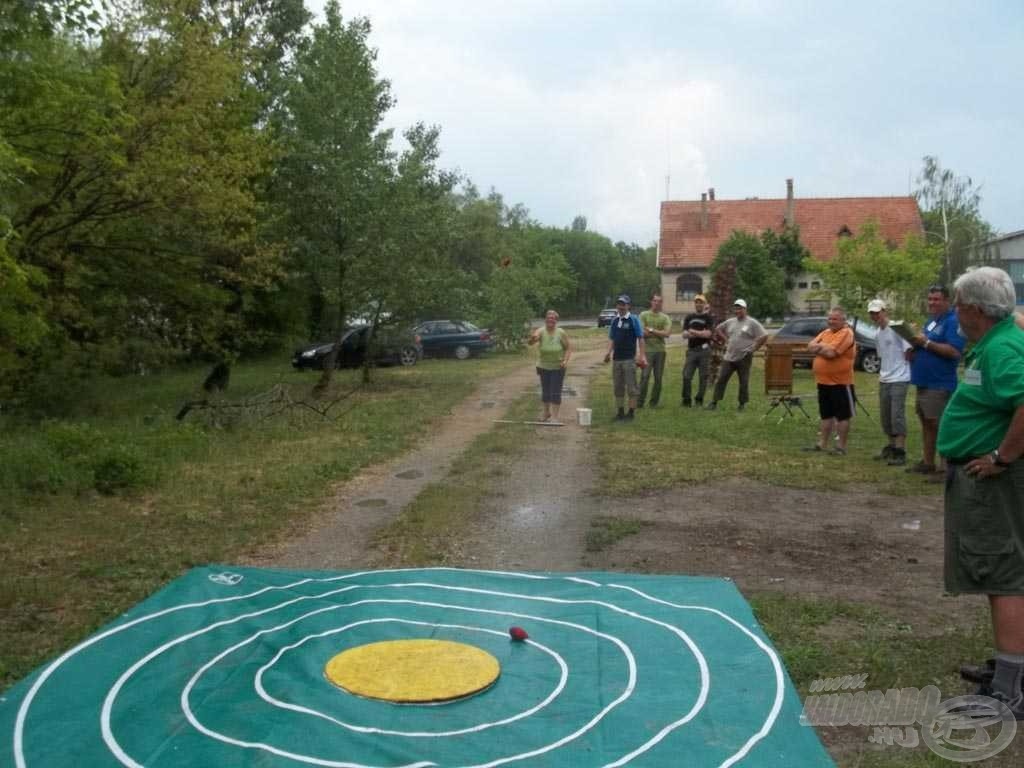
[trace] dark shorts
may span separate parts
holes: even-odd
[[[945,532],[944,578],[946,590],[951,593],[974,593],[1004,595],[1024,595],[1024,460],[1017,460],[1000,475],[978,480],[968,475],[962,464],[948,463],[944,506]]]
[[[818,384],[817,387],[820,418],[824,420],[833,419],[844,421],[851,419],[853,415],[855,402],[854,385],[828,385]]]

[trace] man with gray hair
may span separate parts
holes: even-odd
[[[944,411],[939,427],[937,449],[947,460],[945,495],[945,586],[949,593],[978,593],[988,595],[997,654],[990,675],[979,692],[1005,703],[1019,720],[1024,720],[1024,504],[1024,334],[1014,323],[1015,293],[1013,282],[1003,270],[983,266],[963,274],[954,284],[955,306],[961,330],[974,345],[965,357],[965,373]]]

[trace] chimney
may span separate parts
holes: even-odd
[[[792,227],[794,224],[794,183],[792,177],[786,180],[787,193],[785,215],[785,223],[787,227]]]
[[[707,200],[708,196],[707,193],[702,193],[701,196],[700,223],[700,229],[704,231],[707,227],[708,219],[708,209]]]
[[[708,193],[708,197],[709,201],[714,201],[715,199],[715,192],[714,188],[709,188]]]

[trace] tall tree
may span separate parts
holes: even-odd
[[[782,268],[773,262],[762,240],[758,236],[737,230],[732,233],[727,240],[722,243],[710,268],[713,292],[718,273],[728,265],[728,274],[735,270],[733,298],[740,297],[747,301],[750,314],[761,318],[782,316],[788,307],[785,289],[785,274]]]
[[[921,208],[927,243],[940,245],[942,253],[941,279],[948,284],[972,263],[986,258],[982,246],[993,234],[991,227],[980,214],[981,187],[975,184],[969,176],[957,176],[951,169],[943,168],[936,156],[924,156],[922,170],[917,178],[918,186],[914,194]]]
[[[928,285],[934,282],[941,267],[943,249],[938,245],[928,245],[917,236],[910,236],[899,247],[891,248],[881,236],[876,222],[868,222],[855,237],[840,239],[837,256],[829,262],[809,261],[806,265],[807,271],[814,271],[821,276],[827,289],[822,293],[833,296],[849,313],[858,313],[871,299],[882,297],[890,304],[892,316],[916,320],[922,316],[921,301]]]
[[[87,46],[63,34],[24,37],[17,57],[0,57],[0,132],[17,161],[0,191],[0,200],[13,228],[6,250],[22,269],[32,269],[43,279],[28,284],[45,287],[44,310],[51,336],[46,359],[33,359],[37,371],[55,363],[65,372],[101,365],[115,371],[153,364],[176,354],[217,353],[228,306],[243,300],[238,291],[274,279],[274,255],[254,247],[256,208],[248,180],[260,173],[269,155],[262,140],[246,118],[246,104],[238,89],[238,62],[214,39],[208,26],[176,14],[174,5],[154,2],[139,4],[106,28],[100,45]],[[231,339],[242,337],[245,324],[237,323]]]
[[[336,0],[326,5],[324,22],[313,27],[311,38],[300,46],[278,118],[285,149],[275,176],[273,195],[283,214],[281,223],[291,239],[297,270],[308,283],[313,305],[322,305],[331,317],[325,322],[339,339],[347,317],[363,296],[353,274],[357,261],[372,256],[379,227],[374,219],[384,198],[389,172],[391,131],[381,129],[381,121],[393,102],[389,83],[377,75],[374,50],[369,47],[370,22],[362,17],[345,23]],[[320,387],[326,387],[332,378],[334,359],[327,361]]]
[[[799,227],[786,225],[780,233],[768,228],[762,232],[761,239],[770,260],[782,269],[785,275],[785,284],[787,289],[793,288],[794,279],[803,270],[806,259],[810,257],[810,253],[801,243],[799,237]]]

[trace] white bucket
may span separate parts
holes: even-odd
[[[577,421],[580,426],[590,426],[591,424],[592,410],[587,408],[576,408],[577,417]]]

